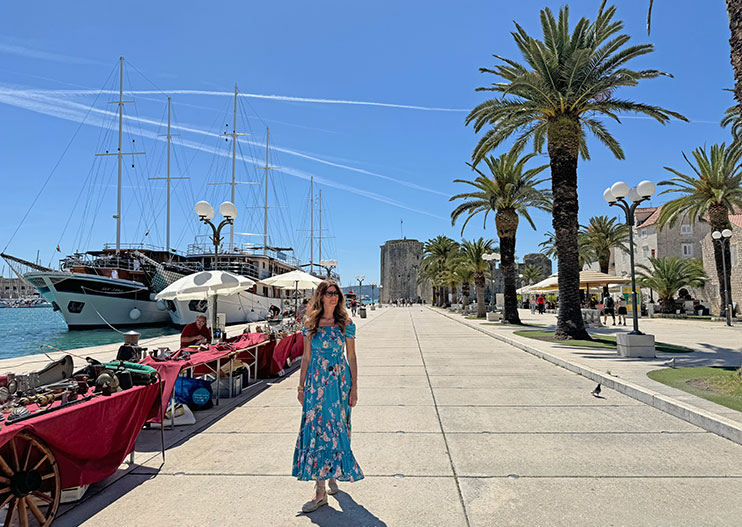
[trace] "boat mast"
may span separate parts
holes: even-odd
[[[265,176],[265,190],[264,213],[264,237],[263,254],[267,256],[267,246],[268,212],[268,196],[269,174],[269,129],[270,128],[266,127],[266,153]]]
[[[319,223],[318,256],[318,260],[321,266],[322,258],[322,191],[320,188],[319,193],[319,201],[318,199],[319,207]]]
[[[233,142],[232,169],[232,176],[231,183],[210,183],[210,185],[217,185],[226,184],[231,186],[231,201],[234,205],[236,196],[236,186],[242,184],[248,184],[253,185],[258,183],[250,182],[236,182],[236,147],[237,137],[242,136],[249,136],[250,134],[236,132],[237,107],[238,93],[238,88],[235,83],[234,100],[233,131],[230,133],[225,131],[223,136],[232,138]],[[230,242],[229,246],[230,252],[233,252],[234,244],[234,226],[233,222],[230,226]]]
[[[168,97],[168,123],[167,134],[159,134],[160,137],[167,137],[167,176],[164,178],[147,178],[150,180],[166,180],[167,182],[166,200],[167,204],[166,243],[166,249],[168,253],[171,251],[170,238],[171,195],[171,179],[190,179],[187,177],[177,177],[173,178],[170,176],[171,158],[171,138],[180,135],[178,134],[171,134],[171,97]]]
[[[114,155],[118,157],[117,199],[117,212],[114,217],[116,220],[116,253],[120,253],[120,241],[122,210],[122,157],[125,155],[143,155],[145,152],[138,152],[122,153],[123,127],[123,104],[130,103],[134,101],[123,101],[123,76],[124,58],[120,56],[120,81],[119,100],[108,104],[118,104],[119,110],[119,123],[118,146],[117,152],[112,154],[108,152],[101,154],[96,154],[96,156],[103,156]]]
[[[314,206],[313,183],[313,176],[311,176],[310,183],[310,273],[313,272],[313,261],[314,233]]]

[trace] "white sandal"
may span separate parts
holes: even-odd
[[[302,513],[310,513],[315,511],[319,509],[322,505],[327,505],[328,501],[327,496],[326,494],[321,498],[312,500],[306,503],[302,507]]]
[[[331,478],[328,482],[328,487],[327,494],[332,495],[338,494],[339,488],[336,480],[332,479]]]

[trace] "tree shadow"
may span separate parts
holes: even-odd
[[[386,523],[359,504],[347,493],[341,490],[335,496],[329,496],[328,505],[322,507],[316,511],[309,514],[300,513],[296,516],[305,516],[311,520],[312,524],[324,527],[346,527],[351,525],[361,527],[387,527]],[[334,508],[333,497],[340,507],[340,510]]]

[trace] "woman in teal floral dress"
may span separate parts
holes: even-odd
[[[350,449],[351,421],[351,409],[357,403],[357,369],[355,347],[355,324],[348,318],[341,289],[334,281],[327,279],[319,285],[313,297],[303,330],[304,340],[304,353],[302,358],[298,397],[303,407],[301,424],[294,454],[292,475],[303,481],[315,481],[315,497],[301,508],[303,512],[312,512],[327,503],[327,494],[335,494],[338,490],[337,481],[357,481],[364,477]],[[329,490],[324,487],[327,479]],[[343,351],[347,349],[347,359]]]

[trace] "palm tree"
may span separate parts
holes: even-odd
[[[703,287],[707,276],[704,270],[702,262],[698,259],[685,259],[677,257],[666,257],[662,258],[650,258],[651,268],[644,265],[637,266],[645,273],[638,277],[638,282],[641,287],[652,289],[658,294],[663,313],[672,313],[676,310],[674,296],[682,287]]]
[[[524,279],[527,283],[527,285],[531,285],[539,282],[545,278],[543,271],[541,267],[533,264],[528,264],[524,269],[522,274]]]
[[[476,191],[454,195],[450,200],[465,199],[466,201],[457,206],[451,214],[452,225],[463,213],[468,214],[462,228],[462,234],[469,220],[480,212],[484,212],[484,225],[490,212],[495,212],[495,222],[500,243],[501,265],[504,282],[504,294],[505,298],[503,318],[513,324],[520,324],[517,306],[515,253],[516,235],[520,217],[525,218],[535,231],[535,225],[527,209],[532,207],[547,211],[551,208],[549,192],[536,188],[547,179],[537,179],[537,175],[548,166],[544,165],[526,170],[525,166],[536,154],[531,154],[521,157],[515,152],[511,151],[496,158],[491,156],[483,158],[491,174],[491,178],[469,163],[478,176],[473,181],[457,179],[453,182],[470,184]]]
[[[474,272],[470,265],[466,263],[466,261],[462,259],[454,269],[462,288],[462,301],[464,306],[469,305],[470,295],[470,287],[474,279]]]
[[[628,249],[625,243],[628,237],[628,226],[623,223],[617,223],[617,218],[609,218],[606,216],[596,216],[590,218],[588,225],[581,227],[584,234],[584,241],[592,250],[595,254],[601,272],[607,274],[609,270],[610,258],[612,249],[616,248],[628,253]]]
[[[433,304],[437,306],[444,306],[447,302],[447,296],[443,274],[449,259],[452,255],[458,251],[458,243],[452,239],[445,236],[438,236],[428,241],[424,244],[423,251],[423,258],[421,264],[421,279],[430,279],[433,285],[434,295]]]
[[[586,264],[591,264],[596,258],[594,250],[590,245],[583,231],[579,231],[577,239],[578,247],[578,265],[580,270],[582,270]],[[545,233],[546,240],[540,243],[541,253],[552,259],[557,259],[557,252],[555,236],[552,232]]]
[[[513,150],[521,149],[532,140],[535,151],[542,151],[546,144],[550,160],[553,195],[553,224],[558,254],[559,312],[555,336],[562,339],[588,339],[580,310],[578,246],[578,226],[577,172],[578,156],[589,159],[586,136],[589,131],[619,159],[624,159],[624,153],[619,143],[595,115],[601,115],[618,120],[618,113],[627,112],[645,114],[664,124],[672,117],[688,120],[681,115],[659,107],[617,98],[614,93],[620,88],[638,85],[641,80],[654,78],[665,74],[657,70],[632,70],[627,67],[627,62],[654,51],[651,44],[626,46],[631,37],[619,33],[623,28],[622,22],[613,20],[616,9],[602,1],[594,22],[582,17],[570,32],[568,6],[561,7],[557,19],[549,8],[542,9],[540,16],[544,40],[533,38],[517,23],[513,36],[526,64],[494,55],[501,63],[493,69],[481,68],[482,72],[494,74],[504,80],[479,90],[499,92],[500,97],[483,102],[471,111],[467,118],[467,124],[473,123],[476,132],[489,128],[479,141],[471,157],[476,164],[508,138],[514,137]]]
[[[486,315],[486,308],[484,299],[485,283],[488,276],[489,267],[489,263],[483,259],[484,255],[497,249],[493,245],[493,240],[485,239],[480,237],[477,241],[464,241],[462,245],[462,255],[465,262],[471,269],[474,275],[474,282],[476,287],[477,305],[477,318],[484,318]]]
[[[742,206],[742,168],[739,161],[742,156],[742,146],[736,145],[727,146],[723,143],[711,146],[708,154],[705,147],[694,150],[692,154],[695,161],[695,165],[683,154],[686,161],[693,171],[690,176],[671,168],[664,167],[676,176],[658,184],[671,187],[661,193],[673,193],[682,195],[662,206],[658,220],[659,227],[671,226],[680,218],[687,217],[691,223],[706,215],[712,229],[720,231],[731,226],[729,215]],[[724,273],[724,261],[731,262],[730,245],[724,243],[725,249],[718,244],[714,244],[714,253],[717,275],[720,286],[725,283],[728,285],[727,294],[731,299],[731,265],[727,266],[725,278]],[[724,295],[719,295],[722,299],[720,311],[722,316],[727,312],[723,299]]]

